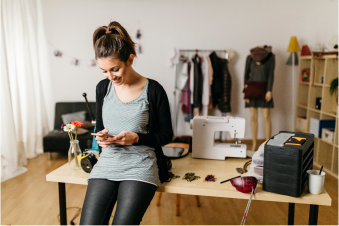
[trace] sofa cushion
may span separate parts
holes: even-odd
[[[55,114],[54,125],[54,129],[60,129],[63,123],[61,115],[70,113],[82,111],[86,111],[86,121],[91,121],[91,118],[89,113],[85,102],[57,102],[55,106]],[[89,102],[90,107],[93,114],[93,117],[96,118],[96,102]]]
[[[75,112],[66,114],[62,114],[61,116],[62,118],[63,124],[66,124],[73,121],[77,121],[84,122],[86,118],[86,111],[78,111],[80,112]]]

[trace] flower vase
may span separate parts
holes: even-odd
[[[81,150],[79,146],[79,141],[77,140],[71,140],[70,143],[70,147],[68,153],[68,158],[69,168],[72,170],[77,170],[81,169],[81,159],[82,155]]]

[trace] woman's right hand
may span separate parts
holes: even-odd
[[[116,140],[115,137],[109,137],[105,136],[99,137],[101,136],[96,136],[96,138],[97,142],[100,147],[104,147],[105,148],[111,145]],[[104,130],[98,132],[98,133],[103,134],[108,134],[109,130],[105,128]]]

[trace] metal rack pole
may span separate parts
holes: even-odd
[[[174,83],[175,81],[174,87],[174,91],[173,93],[174,97],[173,104],[174,102],[173,107],[174,116],[173,120],[174,128],[173,134],[174,132],[174,137],[178,136],[177,135],[177,118],[176,101],[176,88],[177,80],[176,71],[176,67],[177,67],[175,63],[174,68],[174,78],[175,76]]]
[[[227,52],[227,50],[211,50],[197,49],[181,49],[178,51],[189,52],[197,52],[195,51],[202,52],[214,52],[212,51],[219,52]]]

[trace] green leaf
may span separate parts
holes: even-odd
[[[338,87],[338,78],[334,78],[336,79],[333,79],[330,85],[330,91],[331,97],[337,89]]]

